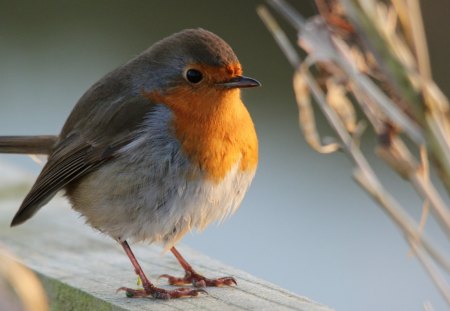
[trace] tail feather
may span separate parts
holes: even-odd
[[[45,136],[43,135],[41,136],[0,136],[0,153],[32,154],[49,154],[52,150],[59,136],[53,136],[49,135]]]

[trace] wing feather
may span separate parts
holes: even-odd
[[[141,97],[134,97],[127,100],[117,101],[111,104],[105,114],[109,119],[104,117],[102,122],[95,128],[89,128],[89,122],[84,121],[77,124],[71,117],[73,129],[69,129],[65,126],[64,131],[68,134],[60,139],[32,188],[26,197],[12,221],[11,225],[14,226],[24,222],[30,218],[60,190],[70,183],[81,178],[99,167],[112,158],[118,155],[118,150],[133,140],[136,136],[145,119],[150,117],[155,105],[145,98]]]

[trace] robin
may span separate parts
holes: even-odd
[[[127,241],[138,242],[161,243],[174,254],[185,272],[184,278],[162,275],[172,285],[192,285],[196,287],[237,285],[233,277],[209,279],[196,272],[175,248],[176,243],[191,229],[201,230],[214,221],[220,220],[237,210],[254,176],[258,160],[258,142],[252,120],[240,97],[240,89],[261,86],[258,81],[242,75],[242,67],[237,57],[229,45],[215,34],[202,29],[188,29],[172,35],[156,43],[141,54],[109,73],[92,86],[79,100],[69,116],[59,136],[40,136],[0,137],[0,153],[17,153],[48,154],[48,160],[12,221],[11,226],[19,225],[29,219],[59,191],[63,189],[73,208],[84,216],[88,224],[119,242],[128,256],[143,285],[143,289],[120,288],[130,297],[152,297],[162,299],[196,296],[205,290],[184,287],[168,290],[156,287],[144,274]]]

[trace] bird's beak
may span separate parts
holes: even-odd
[[[257,87],[262,86],[260,82],[252,78],[243,76],[237,76],[225,82],[217,83],[216,85],[220,87],[228,89],[235,88],[246,88]]]

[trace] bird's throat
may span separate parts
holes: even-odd
[[[176,137],[180,141],[182,149],[192,163],[197,164],[210,180],[220,182],[240,160],[239,169],[243,171],[252,171],[256,169],[258,158],[258,141],[252,120],[246,108],[240,98],[240,91],[236,89],[230,91],[222,92],[215,90],[191,93],[187,90],[178,94],[174,93],[163,96],[151,93],[150,98],[156,102],[163,103],[169,107],[174,113],[173,126]]]

